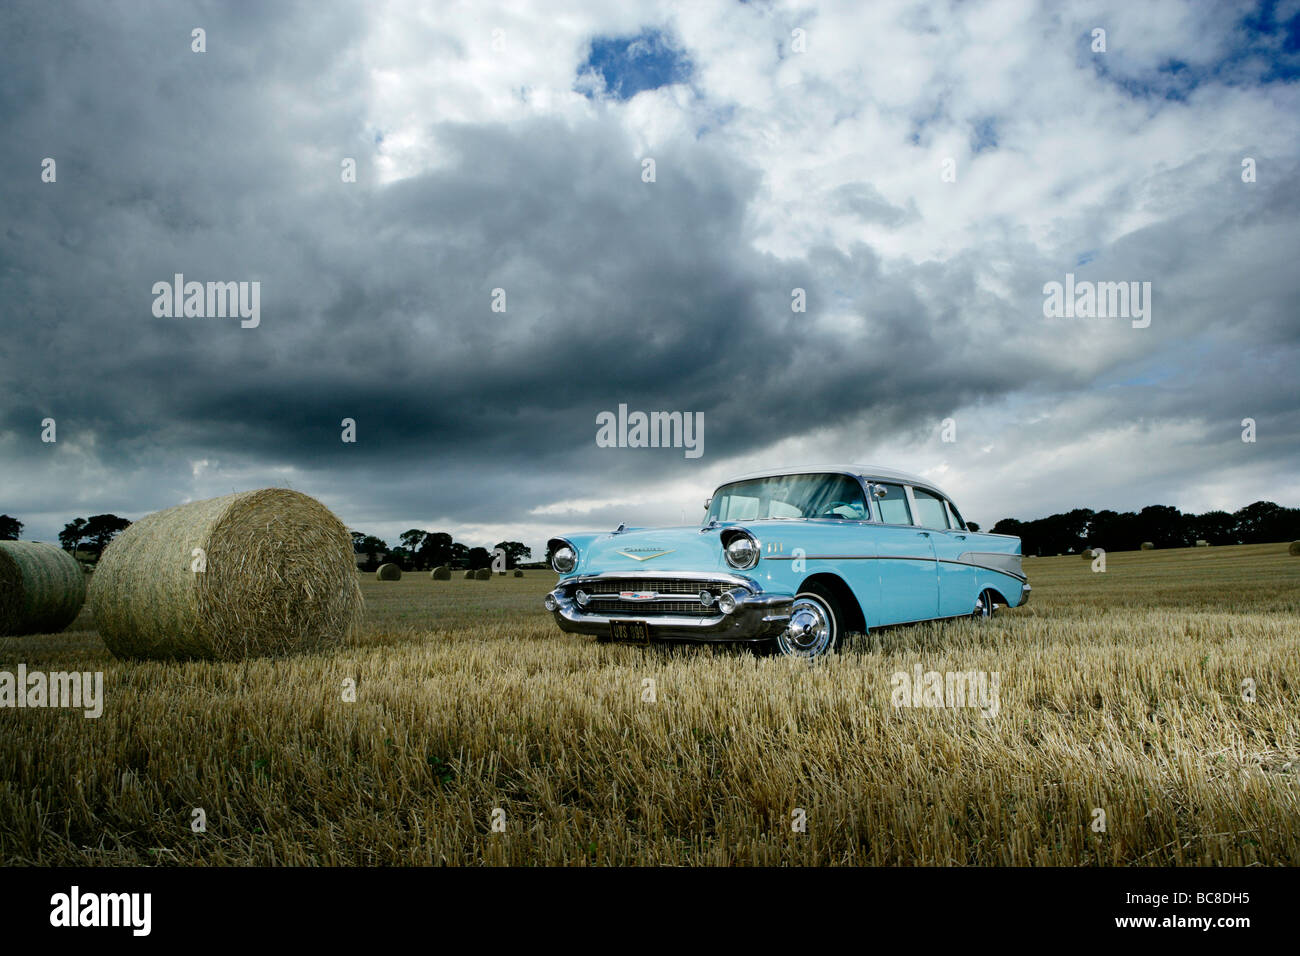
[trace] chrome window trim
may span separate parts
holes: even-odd
[[[883,485],[893,485],[904,489],[904,499],[908,504],[909,511],[911,519],[911,523],[899,523],[885,522],[883,519],[883,511],[880,512],[882,519],[879,524],[884,527],[891,527],[906,528],[917,527],[915,520],[915,509],[912,504],[911,491],[911,486],[896,481],[886,480],[878,480],[872,479],[875,483]]]
[[[921,523],[920,509],[916,507],[916,501],[915,492],[918,490],[939,501],[943,507],[945,516],[948,517],[947,500],[944,496],[924,487],[915,488],[907,485],[909,499],[912,503],[914,520],[917,527],[932,531],[949,531],[954,530],[950,525],[940,528],[929,527]]]
[[[867,517],[863,519],[858,519],[858,523],[875,524],[881,524],[880,515],[874,497],[871,492],[871,479],[861,475],[855,475],[860,487],[867,506]],[[830,519],[817,519],[821,521]]]

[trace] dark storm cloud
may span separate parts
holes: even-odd
[[[981,284],[984,252],[960,252],[945,262],[896,262],[888,268],[865,240],[787,261],[755,250],[746,213],[761,189],[761,173],[704,141],[678,139],[655,151],[657,182],[645,184],[635,144],[609,117],[431,125],[443,162],[388,186],[375,183],[375,138],[361,98],[368,78],[351,53],[367,29],[358,11],[295,7],[205,8],[202,14],[89,5],[54,22],[38,7],[6,12],[0,94],[3,236],[0,240],[0,452],[15,471],[72,452],[39,444],[39,420],[52,415],[89,474],[152,471],[152,480],[97,492],[92,480],[30,489],[6,508],[72,516],[84,502],[133,514],[170,504],[191,489],[190,461],[220,461],[262,485],[288,467],[329,500],[356,508],[351,524],[445,516],[467,522],[522,520],[539,502],[608,494],[622,482],[683,474],[696,465],[676,450],[612,454],[595,446],[596,414],[618,408],[705,412],[705,460],[750,452],[822,427],[867,421],[867,440],[924,429],[956,408],[1026,390],[1058,395],[1192,338],[1223,333],[1204,296],[1227,312],[1249,295],[1250,277],[1206,267],[1207,251],[1239,221],[1277,216],[1277,239],[1295,240],[1295,173],[1234,204],[1208,196],[1201,220],[1157,224],[1106,249],[1087,268],[1102,277],[1154,280],[1160,313],[1141,339],[1125,326],[1064,328],[1043,319],[1041,286],[1073,268],[1076,250],[1025,245],[1012,223],[989,220],[1012,264],[1001,292]],[[193,281],[260,281],[262,326],[245,330],[233,319],[154,318],[152,286],[178,273]],[[827,209],[893,227],[915,216],[864,183],[838,189]],[[1180,414],[1207,413],[1240,382],[1223,374],[1176,393]],[[1284,298],[1248,319],[1259,346],[1296,340]],[[339,160],[356,156],[360,182],[340,183]],[[190,53],[189,29],[205,26],[209,53]],[[58,184],[38,180],[43,156],[58,159]],[[340,442],[342,419],[357,420],[358,443]],[[792,289],[806,289],[808,312],[791,312]],[[505,289],[508,311],[490,310],[495,288]],[[1261,390],[1256,407],[1276,407],[1278,394]]]

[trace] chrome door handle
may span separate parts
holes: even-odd
[[[930,536],[930,533],[927,531],[918,531],[917,533],[922,536]]]
[[[964,534],[957,534],[953,536],[956,537],[954,538],[961,540],[966,540],[966,535]]]

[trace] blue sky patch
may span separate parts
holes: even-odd
[[[1190,93],[1203,84],[1214,83],[1231,86],[1246,86],[1293,82],[1300,78],[1300,12],[1293,13],[1285,20],[1278,20],[1276,0],[1265,0],[1236,21],[1228,42],[1216,59],[1199,63],[1188,63],[1172,57],[1154,68],[1135,71],[1127,68],[1122,58],[1123,48],[1115,36],[1107,37],[1112,51],[1104,54],[1088,54],[1098,75],[1115,83],[1135,98],[1185,101]],[[1092,38],[1083,36],[1083,49],[1087,50]]]
[[[597,36],[592,40],[587,59],[579,68],[579,75],[592,74],[601,78],[607,94],[616,100],[627,100],[640,92],[690,80],[692,66],[685,52],[673,45],[671,39],[663,31],[647,29],[634,36],[626,37]],[[595,92],[583,84],[580,88],[589,97]]]
[[[987,149],[995,149],[998,145],[997,127],[995,121],[989,117],[975,123],[972,134],[971,141],[972,152],[977,154]]]

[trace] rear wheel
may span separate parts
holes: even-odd
[[[984,619],[991,618],[998,606],[996,593],[991,589],[986,588],[980,593],[975,607],[972,613],[972,617],[976,619]]]
[[[838,650],[842,642],[845,613],[836,598],[824,588],[814,584],[795,596],[790,622],[787,627],[775,640],[775,647],[782,655],[811,659]]]

